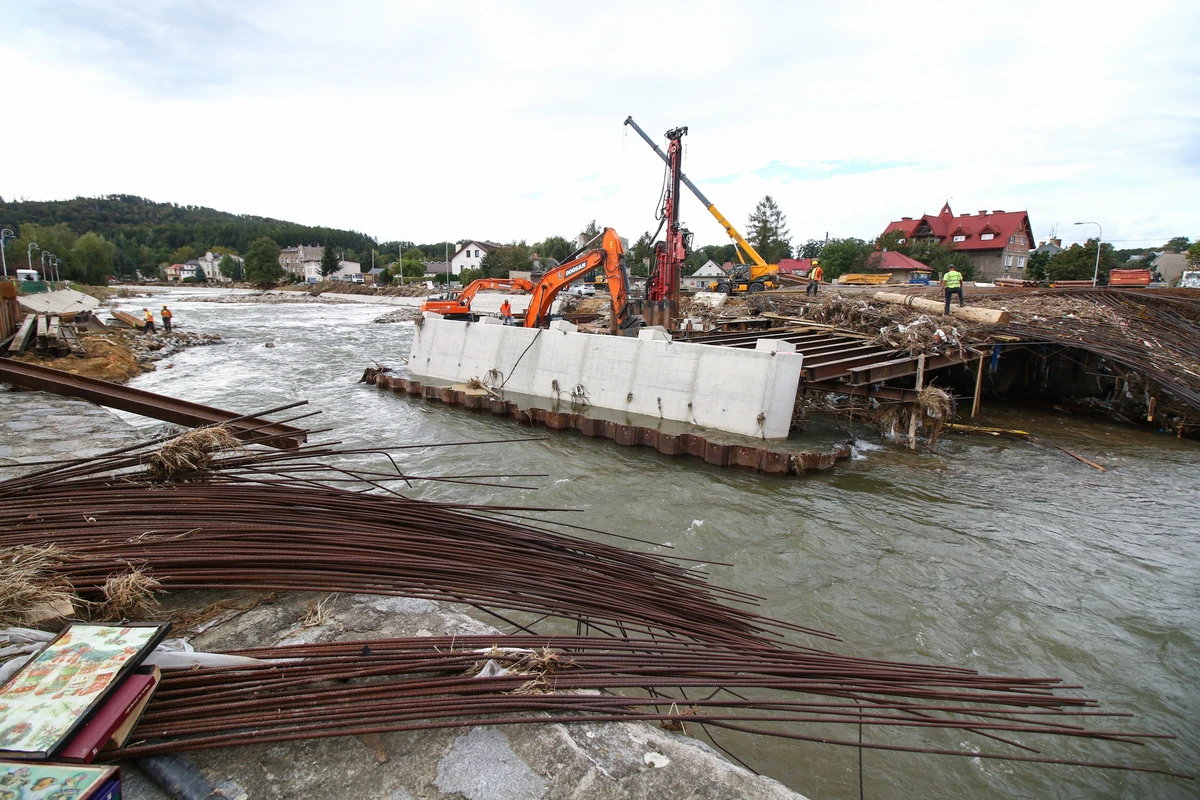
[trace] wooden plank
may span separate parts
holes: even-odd
[[[36,332],[36,325],[37,319],[36,315],[31,314],[27,314],[20,326],[15,337],[9,347],[9,352],[16,353],[23,353]]]

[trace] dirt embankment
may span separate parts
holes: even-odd
[[[81,358],[72,355],[64,357],[47,357],[28,352],[17,359],[85,377],[123,384],[135,376],[157,369],[154,363],[189,347],[222,343],[218,334],[201,334],[176,332],[145,335],[133,330],[111,328],[101,332],[81,332],[78,337],[87,355]]]

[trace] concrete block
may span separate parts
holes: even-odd
[[[550,330],[555,330],[567,333],[573,333],[578,331],[578,326],[566,320],[552,320],[549,325]]]
[[[458,320],[427,320],[415,330],[409,367],[415,375],[460,383],[495,370],[509,377],[506,388],[514,392],[555,400],[554,386],[583,386],[591,406],[687,423],[762,438],[787,437],[803,360],[802,354],[715,347],[668,339],[656,331],[643,331],[639,338],[605,336],[494,325],[468,325]]]
[[[645,341],[671,341],[672,337],[665,327],[661,326],[650,326],[639,329],[637,339]]]
[[[775,339],[758,339],[755,346],[755,350],[760,352],[777,353],[788,353],[792,354],[796,353],[796,345],[791,342]]]
[[[485,316],[481,317],[478,324],[493,325],[503,325],[502,320],[497,317]]]
[[[722,307],[728,299],[728,296],[722,293],[712,292],[698,292],[691,295],[692,300],[698,304],[704,305],[714,309]]]

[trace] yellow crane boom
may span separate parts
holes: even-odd
[[[714,217],[740,249],[738,255],[740,262],[745,263],[742,253],[743,250],[756,265],[773,272],[767,263],[750,244],[716,207],[705,196],[686,175],[681,175],[681,180],[694,194]],[[669,163],[668,157],[648,135],[637,124],[629,115],[623,124],[631,126],[652,149],[662,158],[664,162]]]

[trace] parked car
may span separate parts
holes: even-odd
[[[594,296],[596,293],[596,289],[592,286],[585,283],[580,283],[569,287],[566,291],[567,294],[578,296]]]

